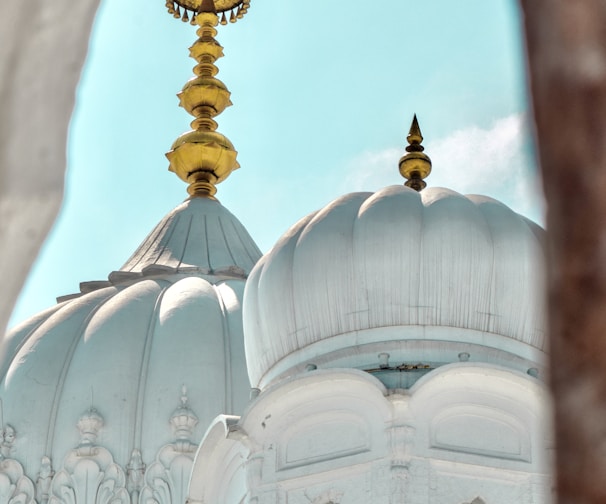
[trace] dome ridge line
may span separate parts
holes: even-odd
[[[3,360],[0,369],[0,377],[5,377],[10,367],[10,364],[32,335],[53,316],[65,307],[65,302],[59,303],[42,312],[49,315],[45,317],[42,317],[29,329],[25,335],[21,337],[14,349],[4,346],[11,341],[6,339],[8,335],[14,335],[16,338],[19,334],[19,326],[15,327],[15,329],[8,332],[4,337],[2,344],[2,350]]]
[[[112,299],[120,291],[116,291],[96,305],[92,309],[79,325],[69,346],[67,354],[62,366],[55,390],[51,409],[49,416],[45,454],[52,459],[52,454],[59,404],[63,394],[65,383],[69,369],[78,345],[83,335],[86,328],[96,313]]]
[[[131,442],[131,451],[135,449],[141,449],[142,445],[143,420],[143,416],[145,397],[145,393],[149,371],[149,366],[153,341],[153,337],[157,322],[159,309],[165,294],[172,284],[167,281],[167,285],[163,287],[156,299],[146,333],[143,353],[139,367],[140,371],[137,386],[137,398],[135,404],[135,421],[133,427]]]
[[[209,242],[208,223],[208,216],[204,214],[203,219],[204,226],[203,229],[204,241],[205,247],[204,247],[206,255],[206,264],[208,265],[209,275],[212,271],[211,266],[211,258]]]
[[[230,241],[237,242],[238,247],[234,251],[232,246],[228,246],[230,250],[230,254],[235,264],[241,262],[236,259],[236,254],[240,256],[241,259],[244,256],[244,260],[249,260],[252,265],[256,262],[252,257],[246,243],[244,241],[234,221],[229,220],[225,222],[222,221],[222,229],[227,240],[228,235],[236,239]],[[262,253],[257,249],[259,257]],[[237,254],[238,249],[241,249],[241,253]],[[248,273],[244,276],[248,277]]]
[[[232,367],[231,364],[231,347],[230,334],[227,321],[227,312],[223,297],[221,296],[217,285],[212,285],[213,291],[223,314],[222,321],[222,333],[224,357],[225,364],[224,369],[225,390],[224,393],[224,407],[222,411],[234,412],[233,397]]]
[[[421,273],[424,266],[424,262],[422,260],[420,265],[418,265],[419,273],[416,277],[416,284],[414,293],[415,305],[419,306],[421,302],[420,295],[421,297],[421,287],[423,282]],[[425,257],[425,245],[423,237],[423,234],[419,234],[419,257]],[[424,209],[418,213],[420,221],[419,225],[421,230],[425,229],[426,223],[426,217]],[[414,317],[412,322],[419,324],[419,315],[418,311],[413,311]],[[423,206],[423,199],[421,195],[420,202]]]
[[[223,225],[221,217],[219,215],[218,220],[219,227],[221,230],[221,235],[223,239],[227,252],[228,252],[232,262],[235,264],[236,262],[230,246],[227,239],[224,226]],[[215,270],[214,266],[211,270]]]
[[[190,233],[192,228],[192,224],[194,216],[190,214],[188,224],[188,228],[183,245],[180,255],[179,260],[177,267],[177,272],[183,263],[183,260],[187,249],[188,241],[189,243]]]
[[[158,264],[158,263],[166,250],[180,221],[182,220],[182,216],[178,213],[175,218],[175,222],[174,225],[170,226],[167,232],[168,236],[164,235],[161,239],[161,249],[153,259],[150,264]],[[153,258],[153,251],[152,256]]]
[[[157,225],[152,231],[146,239],[142,246],[145,247],[146,244],[145,252],[142,252],[137,261],[129,271],[132,271],[133,268],[137,266],[146,255],[151,252],[154,244],[158,239],[161,240],[164,235],[166,228],[170,225],[170,221],[171,220],[167,219],[160,224],[162,225]],[[180,215],[176,215],[175,218],[176,222],[179,222]],[[136,253],[143,247],[140,247],[134,252]],[[130,258],[126,263],[127,264],[130,262]]]
[[[230,222],[231,226],[238,238],[240,242],[244,247],[244,249],[250,260],[253,265],[256,261],[258,260],[254,258],[241,234],[234,222]],[[256,247],[254,251],[258,257],[262,255],[260,250]],[[255,245],[254,243],[253,241],[253,245]]]
[[[495,236],[491,227],[487,214],[483,211],[482,206],[478,204],[473,200],[471,200],[474,204],[478,212],[482,217],[486,228],[493,243],[495,240]],[[492,261],[490,261],[490,284],[493,288],[496,277],[496,257],[494,248],[491,248]],[[491,313],[495,311],[494,300],[494,293],[492,287],[488,294],[488,308]],[[492,332],[494,322],[494,318],[488,315],[486,322],[486,332]]]
[[[132,271],[142,260],[150,251],[154,243],[165,228],[169,225],[170,221],[167,218],[156,225],[150,234],[146,238],[143,243],[139,246],[131,256],[119,270],[124,270],[124,267],[129,264],[140,250],[145,247],[145,251],[140,253],[137,260],[127,271]]]

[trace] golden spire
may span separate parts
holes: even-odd
[[[407,179],[405,185],[420,192],[427,185],[424,180],[431,172],[431,161],[429,157],[423,153],[424,148],[421,144],[423,138],[415,113],[407,139],[409,144],[406,148],[407,154],[402,157],[399,162],[399,170],[402,176]]]
[[[192,130],[180,136],[173,144],[170,151],[166,155],[170,163],[169,170],[174,172],[183,180],[189,183],[188,192],[192,197],[206,197],[213,198],[216,191],[216,185],[227,178],[231,172],[240,167],[236,159],[237,154],[231,142],[223,135],[216,131],[218,125],[214,118],[231,105],[230,93],[224,83],[215,77],[218,71],[215,61],[223,56],[223,48],[215,39],[217,32],[216,27],[221,13],[221,24],[227,24],[226,12],[230,11],[230,21],[234,22],[245,14],[250,4],[250,0],[168,0],[166,4],[169,12],[175,17],[199,26],[197,31],[198,39],[190,49],[190,55],[197,63],[193,70],[195,77],[188,81],[178,95],[182,107],[195,118],[191,124]]]

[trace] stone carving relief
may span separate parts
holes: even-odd
[[[55,474],[51,482],[49,504],[130,504],[130,499],[126,487],[126,478],[123,470],[113,460],[111,453],[106,449],[96,444],[98,433],[103,426],[104,422],[103,418],[97,410],[92,407],[82,415],[77,424],[81,438],[78,446],[69,452],[63,461],[63,469]]]
[[[391,466],[391,475],[390,488],[391,498],[395,501],[404,501],[410,475],[411,452],[414,445],[415,429],[407,425],[396,425],[390,428],[391,437],[392,457],[390,464]]]
[[[144,477],[146,465],[143,462],[140,450],[134,449],[131,454],[131,458],[127,466],[127,489],[131,497],[132,504],[137,504],[139,500],[139,496],[144,483]]]
[[[198,418],[189,406],[189,401],[185,385],[182,390],[181,403],[171,416],[170,422],[175,440],[171,443],[164,445],[159,451],[154,462],[148,468],[145,474],[145,485],[141,492],[140,504],[176,504],[185,503],[187,496],[187,490],[194,457],[198,445],[192,441],[194,429],[198,422]]]
[[[16,431],[11,425],[7,424],[3,428],[1,433],[0,452],[0,458],[3,460],[9,458],[13,448],[15,442],[16,436]]]
[[[0,504],[34,504],[35,489],[33,483],[24,473],[23,466],[17,461],[10,457],[16,438],[16,432],[14,428],[7,424],[3,428],[0,434]]]
[[[46,456],[42,456],[41,465],[37,480],[37,496],[39,504],[46,504],[50,497],[52,479],[54,475],[50,458]]]

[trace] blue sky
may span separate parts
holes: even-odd
[[[219,130],[235,144],[242,167],[219,186],[217,198],[241,220],[263,251],[267,251],[282,233],[298,219],[344,193],[402,183],[397,168],[412,116],[416,111],[434,167],[427,184],[493,196],[536,221],[542,222],[542,202],[537,190],[528,113],[519,9],[515,0],[423,0],[386,0],[379,10],[368,10],[376,3],[359,0],[315,2],[253,0],[249,13],[234,25],[220,26],[218,38],[227,56],[219,61],[220,75],[232,93],[233,106],[218,117]],[[187,49],[195,39],[195,28],[169,17],[161,0],[104,0],[98,13],[70,131],[64,207],[37,261],[14,312],[10,326],[55,303],[55,297],[79,291],[79,282],[104,279],[121,266],[162,216],[187,197],[185,184],[169,171],[164,154],[178,135],[189,129],[190,116],[178,106],[176,94],[193,72]]]

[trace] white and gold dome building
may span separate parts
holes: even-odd
[[[79,294],[62,298],[56,306],[24,322],[3,339],[0,390],[3,432],[0,448],[0,500],[7,503],[124,504],[397,504],[548,504],[551,498],[551,429],[547,416],[549,397],[545,384],[546,329],[543,301],[544,254],[542,229],[493,199],[425,186],[432,167],[415,117],[409,134],[407,152],[398,164],[406,186],[390,186],[373,193],[348,193],[293,225],[264,257],[240,222],[215,199],[216,185],[238,167],[234,145],[218,131],[214,118],[231,104],[228,88],[215,77],[222,49],[215,39],[217,25],[242,18],[249,6],[249,0],[169,0],[166,7],[174,16],[198,25],[198,39],[191,49],[195,75],[179,94],[181,105],[194,116],[192,130],[178,138],[167,155],[171,170],[188,183],[189,198],[165,217],[121,269],[110,273],[107,281],[83,283]]]
[[[551,430],[547,422],[548,392],[545,385],[546,337],[543,297],[544,267],[543,230],[496,200],[480,196],[464,196],[448,189],[426,188],[423,179],[430,171],[430,160],[414,157],[422,139],[415,117],[409,138],[409,153],[400,160],[400,171],[410,179],[405,186],[390,186],[374,193],[349,193],[297,222],[257,264],[249,276],[244,297],[244,335],[249,376],[257,395],[241,417],[221,416],[208,431],[197,454],[190,491],[190,503],[367,503],[498,504],[550,502]],[[420,177],[406,171],[406,164],[413,163]]]
[[[30,480],[38,483],[36,493],[26,492],[29,501],[65,501],[67,491],[76,502],[97,502],[93,494],[104,489],[112,499],[131,503],[134,494],[164,492],[157,502],[183,502],[193,454],[207,425],[221,412],[241,412],[249,397],[243,342],[241,304],[246,278],[261,253],[239,221],[216,200],[193,197],[168,214],[121,269],[110,274],[109,281],[82,283],[80,293],[18,326],[5,337],[4,375],[0,386],[4,423],[17,433],[9,456],[22,463]],[[55,474],[51,484],[42,474]]]
[[[196,77],[188,82],[180,96],[182,105],[195,116],[193,130],[177,140],[168,154],[170,169],[189,183],[189,198],[164,217],[121,268],[110,273],[106,281],[82,282],[80,293],[58,299],[58,304],[19,325],[2,339],[0,395],[3,428],[0,467],[0,502],[84,504],[154,502],[159,504],[184,503],[193,457],[207,425],[221,412],[242,413],[250,394],[244,351],[241,306],[246,278],[262,254],[244,227],[214,196],[216,185],[238,167],[235,151],[212,118],[230,104],[227,87],[216,78],[215,60],[221,56],[221,47],[214,39],[213,12],[199,12],[199,38],[192,48]]]

